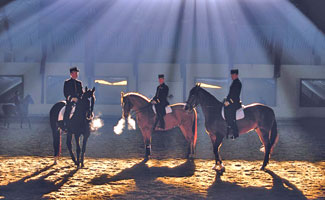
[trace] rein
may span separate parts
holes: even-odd
[[[138,110],[133,109],[133,113],[134,111],[135,113],[136,114],[141,112],[148,107],[152,106],[152,104],[148,103],[150,104],[143,106],[142,108],[136,109]]]
[[[135,111],[135,115],[142,112],[142,110],[146,109],[148,107],[152,106],[152,104],[148,104],[150,105],[147,105],[143,107],[136,110],[133,110],[134,113]],[[174,110],[181,110],[184,108],[180,109],[176,108],[171,108]]]

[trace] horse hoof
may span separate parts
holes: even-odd
[[[56,165],[58,160],[59,160],[59,157],[54,157],[54,165]]]
[[[261,171],[265,171],[265,167],[263,165],[260,169]]]
[[[222,165],[215,165],[211,168],[214,170],[219,174],[223,174],[221,173],[225,172],[225,167]]]
[[[145,161],[147,161],[151,159],[151,156],[149,155],[145,155],[144,158]]]

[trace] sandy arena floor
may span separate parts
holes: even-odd
[[[63,156],[57,165],[53,165],[51,133],[47,121],[43,120],[33,120],[32,129],[25,128],[20,129],[18,124],[12,124],[10,129],[0,127],[0,199],[134,199],[300,199],[325,199],[325,136],[324,131],[325,125],[319,120],[306,120],[297,122],[279,121],[279,128],[280,139],[269,164],[266,172],[258,170],[262,165],[263,153],[259,152],[260,143],[257,135],[253,132],[242,136],[235,141],[225,140],[220,152],[227,170],[222,176],[218,176],[211,169],[214,163],[211,143],[209,138],[204,132],[204,127],[200,124],[196,156],[195,161],[188,161],[184,158],[186,151],[186,143],[179,130],[162,133],[154,133],[152,141],[153,155],[151,160],[145,162],[141,159],[144,152],[141,133],[137,131],[127,131],[121,135],[114,135],[112,128],[118,119],[107,119],[103,129],[90,137],[87,148],[85,163],[85,168],[76,169],[68,155],[65,143],[65,137],[63,137]]]

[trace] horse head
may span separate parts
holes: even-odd
[[[82,102],[84,103],[86,111],[87,111],[87,118],[89,119],[93,117],[93,113],[95,101],[96,100],[95,95],[95,87],[92,88],[94,89],[89,89],[86,87],[85,86],[85,90],[82,96]]]
[[[196,84],[190,91],[188,99],[186,102],[186,104],[184,108],[186,110],[191,110],[196,107],[199,103],[199,92],[201,88],[200,84]]]
[[[139,93],[135,92],[131,92],[124,94],[125,93],[121,93],[121,101],[122,111],[123,117],[128,117],[131,110],[141,110],[145,108],[147,108],[151,105],[150,103],[150,99],[149,99],[145,96]]]
[[[122,115],[125,119],[126,118],[128,117],[130,113],[132,108],[133,108],[133,105],[130,99],[130,96],[128,95],[124,95],[123,91],[121,94],[121,99]]]

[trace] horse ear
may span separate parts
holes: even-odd
[[[88,91],[88,87],[86,86],[85,88],[85,92],[87,92]]]
[[[201,85],[201,83],[198,83],[198,87],[202,86]]]
[[[95,87],[93,87],[92,92],[96,91],[95,90]]]
[[[123,104],[124,94],[123,90],[122,92],[121,90],[121,104]]]

